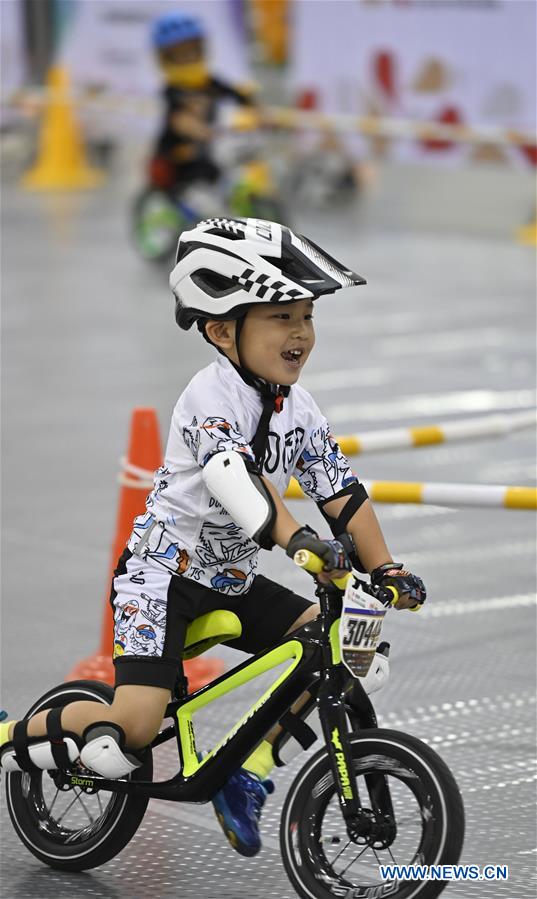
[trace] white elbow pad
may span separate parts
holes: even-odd
[[[237,525],[262,547],[269,549],[274,545],[270,536],[276,515],[276,510],[273,499],[260,476],[248,469],[246,461],[239,452],[231,451],[216,452],[209,460],[203,470],[202,477],[205,485],[214,498],[224,507]]]

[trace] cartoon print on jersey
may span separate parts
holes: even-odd
[[[200,427],[213,439],[217,441],[217,444],[223,440],[228,441],[230,440],[240,444],[245,444],[245,440],[238,430],[238,424],[235,422],[235,427],[223,417],[215,416],[207,417]]]
[[[140,595],[145,602],[144,613],[145,618],[153,624],[163,627],[165,626],[167,606],[166,601],[158,598],[153,598],[142,592]]]
[[[127,632],[139,610],[139,604],[138,600],[134,598],[121,605],[116,606],[115,622],[116,626],[116,634],[121,635]]]
[[[131,575],[129,579],[131,582],[136,584],[141,585],[145,584],[145,574],[144,569],[140,569],[139,571]]]
[[[229,568],[219,572],[211,578],[211,586],[216,590],[227,593],[239,593],[243,592],[248,576],[242,569]]]
[[[206,523],[202,526],[195,551],[195,555],[201,565],[206,568],[211,566],[215,567],[220,564],[233,564],[256,554],[258,549],[257,544],[253,541],[233,522],[222,525]]]
[[[329,427],[326,423],[313,431],[296,464],[296,473],[302,487],[310,497],[319,502],[327,498],[326,478],[333,494],[357,480],[348,462],[330,432]]]
[[[119,636],[114,642],[113,659],[117,658],[123,655],[125,651],[126,641],[126,636]]]
[[[146,506],[148,509],[152,507],[160,494],[161,494],[166,490],[169,485],[167,478],[171,473],[169,469],[166,465],[163,465],[154,472],[154,486],[152,491],[147,498],[146,502]]]
[[[158,544],[154,550],[149,550],[147,547],[142,550],[142,556],[145,561],[151,560],[155,561],[172,572],[182,574],[188,567],[190,559],[186,550],[179,548],[177,543],[168,544],[164,550],[159,547],[162,542],[162,534]]]
[[[160,494],[168,488],[169,482],[164,478],[160,478],[157,483],[153,492],[153,498]]]
[[[129,600],[124,603],[116,605],[115,620],[114,658],[126,655],[161,656],[163,651],[165,635],[166,615],[166,601],[155,598],[141,592],[139,598]]]
[[[147,541],[143,540],[147,537],[147,529],[155,523],[155,517],[149,512],[144,515],[138,516],[134,521],[133,531],[128,542],[128,547],[131,552],[136,553],[141,539],[143,543],[142,548],[138,554],[143,561],[153,560],[173,573],[183,574],[189,566],[190,558],[186,550],[179,547],[177,543],[170,543],[162,524],[152,530]],[[130,578],[136,583],[140,582],[134,580],[134,576]]]
[[[204,573],[202,569],[196,567],[192,564],[189,570],[188,577],[193,580],[200,581]]]
[[[194,416],[189,427],[184,427],[182,432],[184,441],[194,458],[197,459],[198,455],[200,440],[200,431],[199,431],[197,418]]]
[[[200,463],[203,467],[215,452],[224,451],[232,449],[243,453],[253,460],[253,455],[250,447],[243,436],[239,431],[237,421],[234,425],[221,416],[211,416],[206,418],[200,428],[200,433],[204,434],[209,438],[209,442],[206,448],[204,446],[204,456]]]
[[[157,633],[152,625],[146,621],[140,624],[131,628],[128,637],[129,646],[136,655],[153,656],[158,655]]]
[[[269,431],[267,449],[264,460],[263,468],[267,473],[272,474],[281,466],[285,473],[294,469],[297,456],[303,443],[305,431],[302,427],[296,427],[286,433],[282,443],[281,435],[275,432]]]
[[[143,537],[148,528],[150,528],[154,521],[155,520],[151,514],[151,512],[144,512],[143,516],[138,514],[134,520],[133,531],[134,536],[139,539]]]

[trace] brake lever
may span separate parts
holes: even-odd
[[[396,604],[399,598],[399,594],[396,588],[392,586],[384,587],[378,586],[378,587],[359,578],[354,575],[355,581],[366,593],[381,602],[385,606],[390,607]]]

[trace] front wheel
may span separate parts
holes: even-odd
[[[292,884],[303,899],[332,899],[336,896],[365,899],[392,897],[404,899],[434,899],[445,889],[445,881],[423,880],[400,880],[396,876],[380,877],[380,865],[436,865],[457,864],[462,848],[464,833],[464,808],[457,785],[449,769],[435,752],[416,738],[400,732],[381,729],[372,729],[350,737],[357,785],[361,803],[379,821],[380,815],[375,796],[375,783],[381,795],[388,784],[393,816],[384,830],[384,840],[355,843],[349,839],[340,808],[327,752],[323,748],[308,761],[293,783],[283,807],[280,838],[283,861]]]
[[[101,865],[117,855],[129,842],[142,821],[148,802],[148,798],[104,791],[89,792],[82,786],[70,786],[60,772],[51,770],[35,773],[9,773],[5,775],[7,804],[12,822],[19,837],[33,855],[51,867],[68,871],[80,871]],[[25,717],[29,717],[42,710],[66,705],[72,702],[87,700],[110,705],[113,698],[112,688],[100,682],[88,681],[75,681],[57,686],[35,703]],[[149,750],[145,762],[131,774],[131,780],[152,780],[152,756]]]
[[[188,224],[187,219],[179,203],[175,201],[169,193],[152,188],[148,188],[141,193],[134,202],[132,213],[132,234],[135,245],[140,255],[147,261],[158,263],[171,262],[175,251],[180,233]]]

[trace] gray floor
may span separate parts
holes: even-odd
[[[194,335],[182,335],[174,324],[165,275],[139,262],[127,242],[126,186],[114,177],[102,192],[62,198],[24,194],[5,184],[2,201],[3,577],[2,705],[13,715],[21,715],[36,696],[63,679],[74,663],[97,648],[116,511],[118,459],[125,450],[131,411],[136,405],[156,407],[164,436],[175,399],[197,366],[211,359],[210,349]],[[393,645],[391,682],[376,703],[384,725],[409,731],[437,748],[456,774],[468,812],[464,862],[509,864],[510,878],[505,884],[451,884],[446,894],[473,899],[527,899],[536,895],[535,770],[535,516],[529,512],[380,505],[376,508],[393,552],[425,577],[430,593],[429,607],[418,616],[393,613],[386,627]],[[364,218],[354,209],[338,217],[296,213],[296,223],[310,236],[367,277],[370,285],[350,296],[321,299],[317,311],[318,344],[304,379],[339,433],[450,420],[499,410],[512,411],[535,406],[535,279],[533,250],[518,247],[510,238],[517,221],[496,208],[493,228],[488,193],[481,237],[476,226],[478,196],[459,192],[448,212],[450,227],[424,225],[422,197],[413,228],[401,227],[401,202],[397,203],[397,227],[390,228],[389,208]],[[209,897],[290,899],[294,895],[281,866],[278,849],[279,809],[298,764],[278,773],[276,793],[263,816],[264,851],[254,860],[244,860],[228,849],[209,808],[153,802],[134,841],[116,860],[86,875],[61,875],[43,867],[22,847],[4,816],[2,888],[5,899],[93,896],[120,899]],[[523,485],[535,483],[535,438],[526,430],[511,436],[358,458],[355,470],[365,478]],[[302,591],[308,590],[309,581],[276,551],[264,558],[263,570]],[[234,713],[225,703],[202,736],[208,740]],[[294,513],[315,525],[318,513],[308,505],[295,503]],[[174,768],[169,748],[163,749],[160,770]],[[228,650],[216,652],[230,664],[240,657]],[[464,228],[464,202],[473,227]]]

